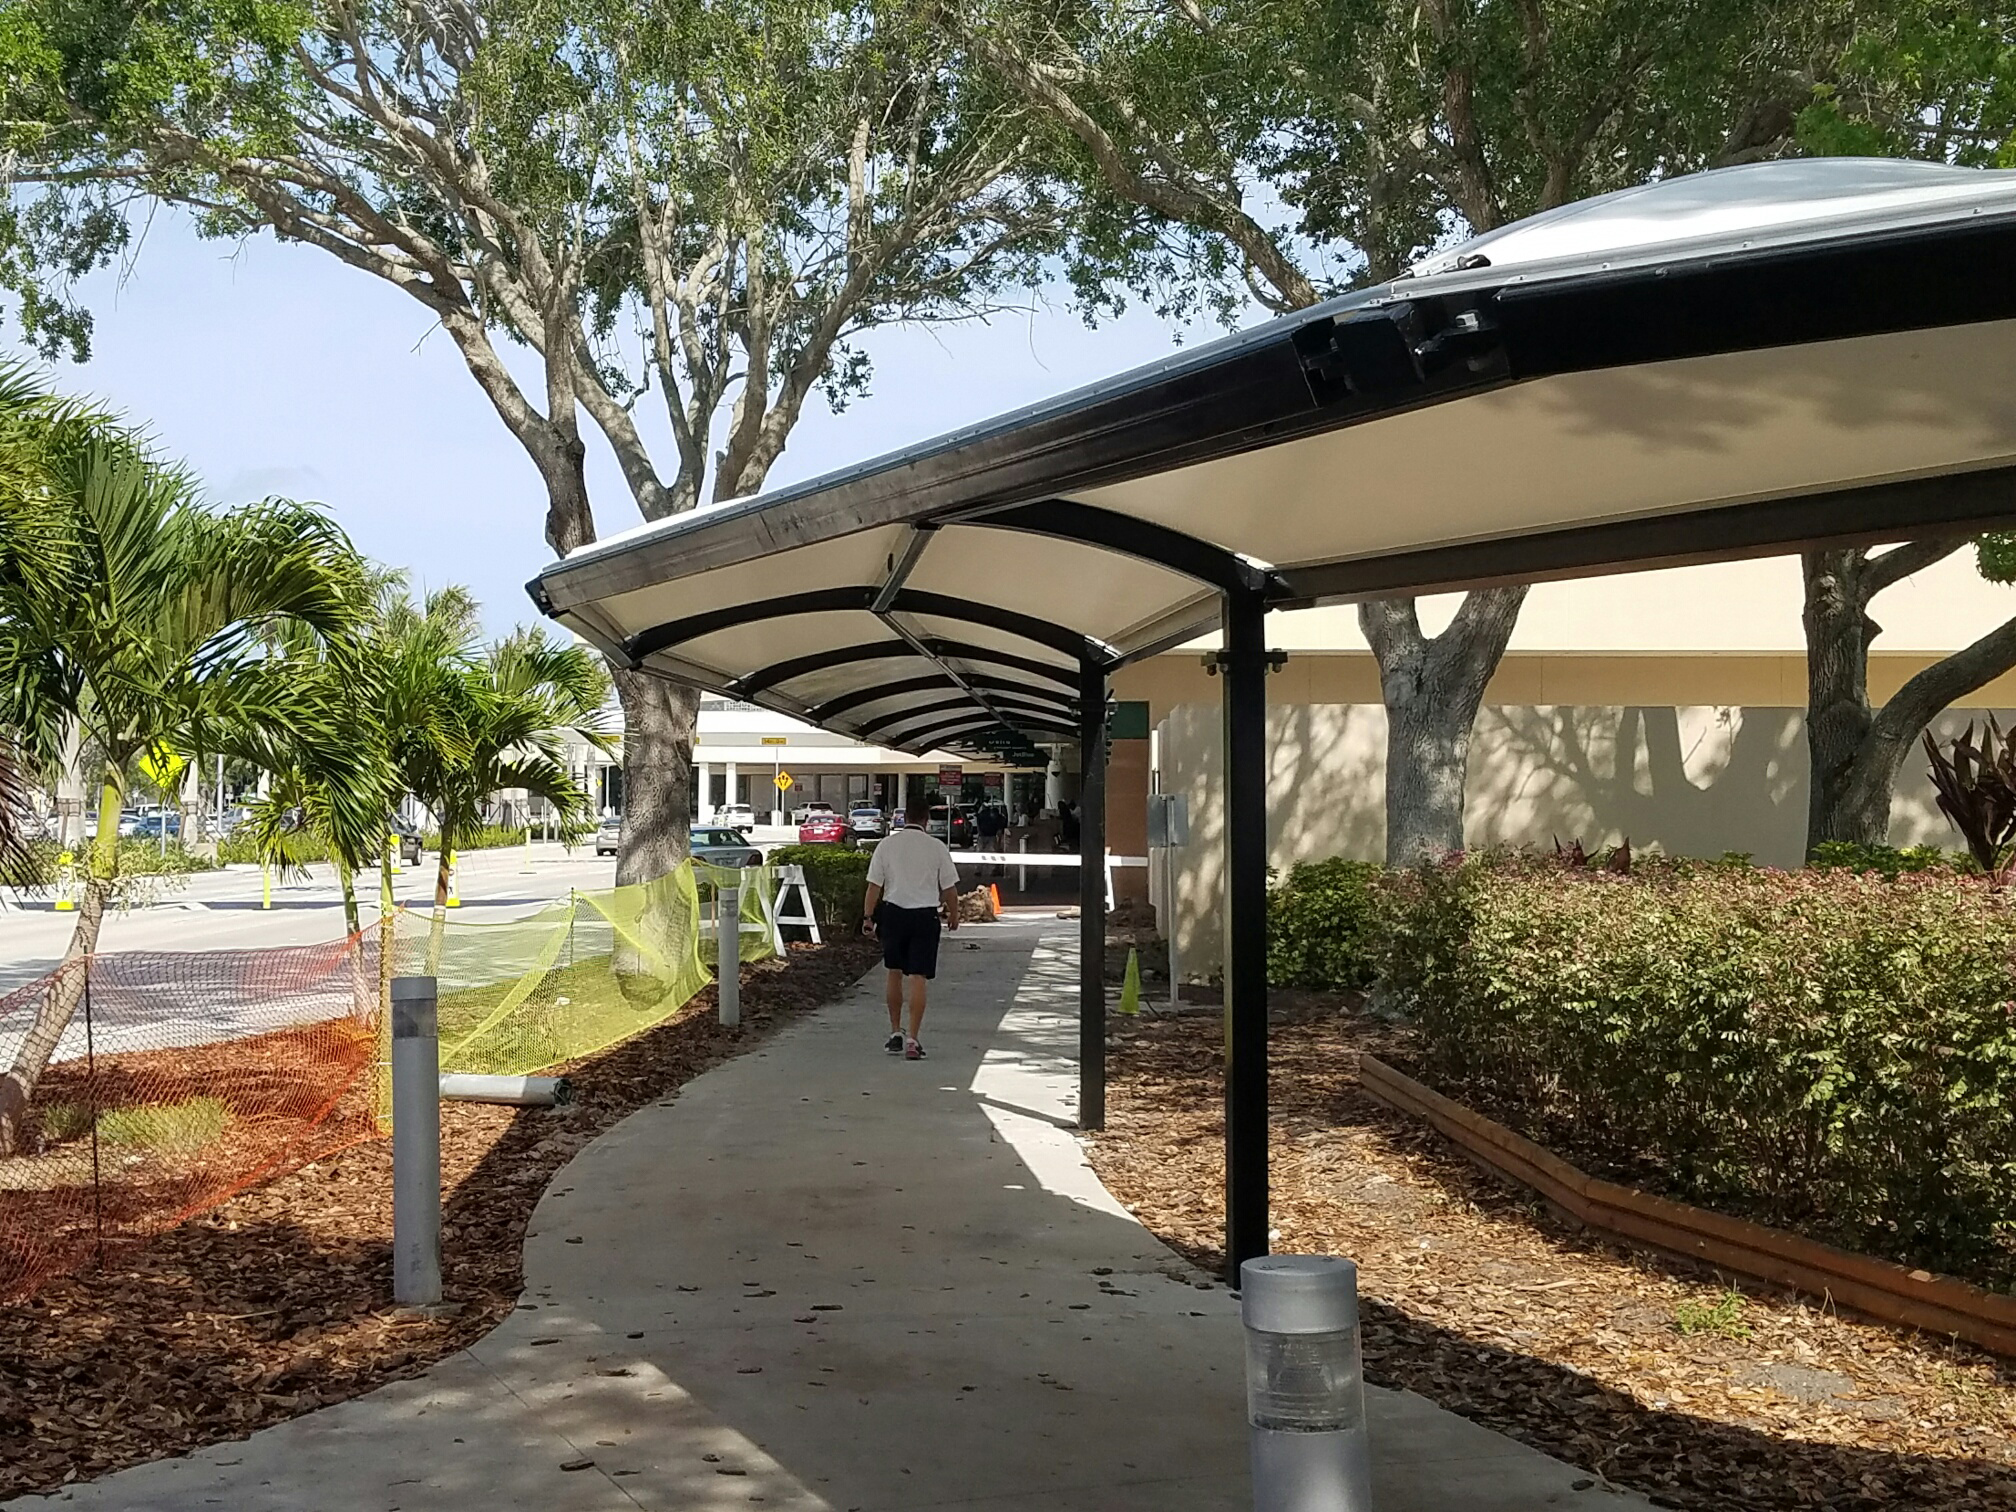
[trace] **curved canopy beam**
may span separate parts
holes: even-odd
[[[815,723],[833,719],[854,709],[889,698],[914,693],[934,693],[957,689],[960,685],[950,674],[936,672],[855,690],[818,705],[810,712]],[[1075,701],[1061,689],[1039,688],[999,678],[973,677],[968,681],[990,693],[1068,711]]]
[[[1257,591],[1271,598],[1286,597],[1286,588],[1270,570],[1210,542],[1163,525],[1068,499],[1049,499],[1002,507],[992,507],[956,517],[958,523],[1037,534],[1128,556],[1194,579],[1222,591]]]
[[[916,650],[906,641],[893,639],[888,641],[829,648],[765,666],[727,685],[726,691],[739,698],[747,698],[800,676],[855,662],[884,659],[917,658]]]
[[[855,726],[855,733],[862,738],[874,737],[886,731],[894,731],[904,724],[914,720],[975,708],[972,699],[964,697],[955,697],[891,712]],[[1021,702],[1012,696],[994,693],[991,700],[1004,712],[1012,716],[1028,715],[1034,717],[1052,716],[1070,717],[1068,708]]]
[[[990,722],[1015,724],[1024,721],[1033,723],[1070,722],[1073,717],[1069,711],[1014,705],[978,706],[969,698],[960,698],[890,714],[860,729],[861,738],[900,744],[909,738],[908,726],[930,728],[962,715],[985,716]]]
[[[624,649],[636,661],[707,635],[763,621],[808,614],[854,611],[873,612],[887,624],[892,615],[916,615],[986,626],[1059,652],[1075,660],[1107,658],[1098,643],[1081,632],[1011,609],[922,590],[902,589],[891,596],[887,609],[876,609],[879,589],[847,585],[733,604],[653,626],[631,635]]]
[[[955,716],[902,735],[897,741],[898,748],[913,749],[926,749],[953,735],[980,729],[1003,727],[1013,730],[1045,730],[1069,736],[1076,736],[1076,726],[1060,718],[1027,719],[1005,727],[1002,721],[977,709],[970,717]]]

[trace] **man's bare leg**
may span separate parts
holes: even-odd
[[[908,1037],[912,1040],[919,1040],[921,1027],[927,1004],[928,979],[920,975],[907,978],[910,991],[909,1008]]]
[[[891,1034],[902,1033],[903,986],[905,978],[899,970],[888,970],[885,974],[885,1003],[887,1007]]]

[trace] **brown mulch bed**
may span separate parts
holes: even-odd
[[[1849,1318],[1785,1292],[1733,1291],[1710,1271],[1600,1242],[1550,1215],[1535,1197],[1471,1166],[1425,1125],[1376,1104],[1356,1083],[1355,1051],[1405,1056],[1404,1035],[1355,1013],[1299,1006],[1272,1034],[1272,1216],[1275,1250],[1348,1254],[1359,1262],[1368,1379],[1413,1390],[1450,1409],[1669,1506],[1729,1512],[1784,1512],[1809,1508],[1973,1512],[2016,1508],[2016,1362]],[[1109,1054],[1109,1122],[1088,1152],[1101,1179],[1152,1231],[1211,1271],[1222,1269],[1223,1120],[1219,1022],[1212,1015],[1120,1021]]]
[[[458,1310],[438,1320],[399,1316],[390,1295],[391,1179],[389,1141],[368,1142],[240,1194],[222,1206],[93,1272],[50,1283],[28,1301],[0,1311],[0,1499],[62,1485],[249,1432],[413,1374],[483,1335],[511,1311],[522,1287],[521,1247],[527,1219],[553,1173],[599,1131],[842,993],[878,958],[876,942],[844,937],[743,970],[741,1029],[719,1028],[711,986],[669,1022],[565,1069],[576,1089],[573,1108],[548,1111],[456,1103],[442,1107],[444,1299]]]

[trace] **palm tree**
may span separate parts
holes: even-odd
[[[356,626],[358,559],[339,529],[314,508],[278,499],[219,513],[203,506],[193,477],[153,455],[140,436],[98,415],[67,414],[45,421],[40,504],[50,510],[55,532],[29,551],[17,535],[0,554],[0,721],[41,752],[55,752],[65,721],[76,720],[88,745],[100,752],[98,830],[66,962],[95,950],[105,905],[118,879],[117,822],[127,773],[140,753],[156,746],[229,752],[258,733],[285,730],[334,750],[336,733],[298,687],[266,665],[265,642],[276,625],[293,621],[334,646]],[[69,973],[48,996],[0,1082],[0,1155],[15,1148],[28,1099],[81,998],[82,973]],[[378,795],[338,781],[330,800],[352,817]]]
[[[405,774],[409,787],[436,815],[440,838],[435,903],[428,954],[428,971],[439,968],[454,852],[482,826],[487,799],[502,789],[520,789],[554,807],[563,836],[584,834],[592,804],[566,763],[563,737],[569,730],[604,751],[615,746],[602,714],[611,683],[602,659],[581,646],[559,644],[536,627],[518,632],[493,646],[479,662],[463,668],[452,689],[453,741],[412,742]]]
[[[358,608],[366,629],[357,639],[330,643],[294,620],[276,626],[269,639],[267,671],[288,681],[298,699],[320,711],[318,726],[336,732],[336,741],[291,739],[289,731],[269,729],[238,732],[236,748],[265,743],[259,765],[270,775],[267,795],[250,806],[244,830],[261,862],[286,873],[303,870],[314,855],[327,855],[339,879],[348,934],[356,936],[362,928],[355,883],[357,874],[385,851],[389,817],[399,797],[399,781],[390,754],[393,728],[411,717],[411,710],[398,702],[383,627],[404,602],[405,573],[366,563],[358,584]],[[337,800],[346,791],[376,792],[376,803],[349,807]]]

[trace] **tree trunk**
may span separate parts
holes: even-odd
[[[87,982],[88,963],[83,959],[95,952],[106,904],[116,878],[120,790],[109,774],[101,783],[98,844],[91,852],[86,884],[71,941],[48,992],[5,1075],[0,1075],[0,1156],[16,1154],[34,1090],[82,1000]]]
[[[373,1091],[374,1113],[380,1132],[389,1132],[391,1124],[390,1080],[391,1030],[391,985],[396,971],[397,908],[393,878],[393,842],[388,840],[380,860],[380,896],[381,916],[378,928],[378,978],[375,1075]]]
[[[444,942],[448,899],[451,892],[453,851],[450,847],[449,838],[445,830],[440,837],[440,848],[437,854],[437,874],[433,915],[430,921],[430,930],[426,961],[426,975],[438,977]]]
[[[1883,844],[1888,834],[1892,771],[1878,775],[1862,757],[1875,719],[1866,688],[1869,645],[1882,629],[1867,613],[1866,553],[1856,548],[1814,551],[1803,554],[1804,602],[1802,615],[1807,651],[1808,685],[1807,733],[1810,761],[1808,854],[1825,841]]]
[[[1527,590],[1522,586],[1469,593],[1449,627],[1435,638],[1423,636],[1411,598],[1361,603],[1359,619],[1378,663],[1388,722],[1386,778],[1387,864],[1402,867],[1462,849],[1469,740],[1483,693],[1503,654]]]
[[[339,857],[334,860],[343,902],[352,988],[353,1012],[361,1022],[368,1020],[373,997],[365,973],[364,952],[356,889],[356,877],[351,867]]]
[[[693,747],[698,703],[696,691],[643,673],[617,670],[613,676],[624,713],[623,741],[624,809],[616,875],[617,886],[650,881],[668,874],[689,857]]]
[[[344,861],[339,858],[334,861],[342,897],[347,934],[354,938],[360,931],[359,911],[357,902],[354,873]]]
[[[1802,559],[1809,692],[1807,726],[1810,766],[1808,854],[1827,841],[1887,844],[1895,779],[1927,725],[1943,710],[2016,666],[2016,617],[1914,675],[1879,709],[1872,709],[1866,684],[1869,649],[1882,627],[1867,614],[1869,602],[1886,587],[1960,549],[1963,539],[1946,538],[1906,543],[1873,557],[1858,547],[1805,552]]]

